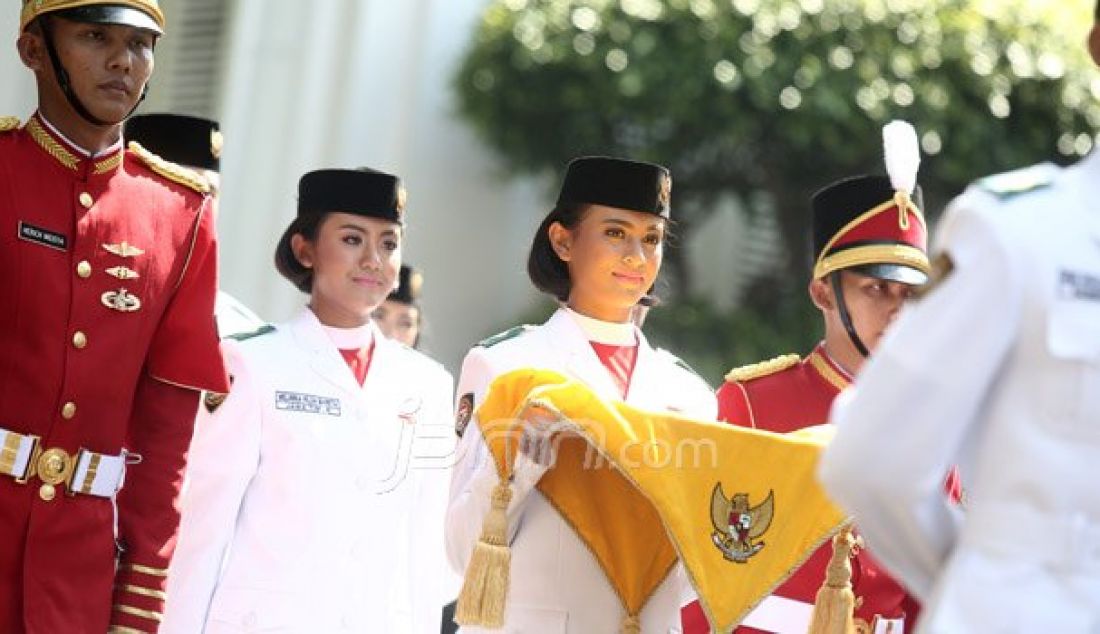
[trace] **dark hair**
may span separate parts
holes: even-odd
[[[588,204],[562,204],[555,207],[540,224],[534,236],[528,257],[527,268],[529,277],[536,288],[543,292],[551,295],[563,302],[567,300],[571,290],[572,284],[567,264],[557,255],[549,239],[549,229],[556,221],[567,229],[574,229],[583,217],[588,208]]]
[[[278,272],[302,292],[308,294],[312,292],[313,270],[304,266],[295,255],[291,246],[291,238],[298,233],[308,240],[315,241],[317,237],[321,223],[330,214],[326,213],[310,213],[296,218],[288,227],[277,244],[274,255],[274,263]]]
[[[532,242],[528,257],[527,266],[528,275],[534,285],[538,290],[551,295],[561,302],[567,301],[572,288],[572,282],[567,264],[558,256],[550,241],[549,234],[549,227],[556,222],[569,230],[576,229],[591,205],[583,203],[564,203],[555,206],[538,227]],[[660,303],[659,297],[653,295],[652,287],[637,303],[646,306],[654,306]]]

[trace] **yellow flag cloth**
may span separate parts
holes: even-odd
[[[832,433],[824,426],[783,435],[669,414],[644,411],[618,401],[604,401],[583,384],[552,371],[523,368],[497,377],[478,411],[478,424],[494,457],[501,480],[507,482],[520,444],[526,409],[535,406],[554,413],[567,433],[556,435],[556,463],[542,478],[537,487],[586,543],[619,596],[628,616],[636,616],[677,560],[681,559],[711,624],[722,632],[734,626],[843,524],[846,515],[828,499],[813,475],[819,455]]]

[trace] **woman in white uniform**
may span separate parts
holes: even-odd
[[[309,296],[309,304],[290,322],[223,342],[234,384],[225,401],[208,397],[197,421],[190,461],[179,543],[169,574],[167,608],[161,632],[185,634],[257,631],[308,633],[345,631],[438,633],[447,576],[442,534],[454,440],[450,430],[451,378],[441,365],[381,335],[369,316],[395,285],[404,237],[404,190],[396,177],[368,170],[323,170],[307,173],[300,181],[298,214],[279,242],[275,255],[277,270]]]
[[[716,401],[709,386],[671,354],[652,348],[630,318],[638,302],[653,303],[647,294],[658,274],[669,217],[670,174],[659,165],[599,157],[584,157],[570,162],[556,206],[538,228],[529,256],[528,273],[536,286],[564,304],[543,326],[515,328],[482,342],[466,355],[459,382],[457,428],[461,436],[447,515],[447,549],[453,568],[463,574],[490,506],[490,494],[499,478],[472,413],[484,398],[489,384],[498,375],[522,367],[550,368],[580,379],[601,396],[655,411],[669,411],[710,420],[716,416]],[[594,556],[535,486],[548,467],[541,451],[517,456],[508,513],[511,553],[511,578],[504,624],[505,632],[599,634],[619,632],[627,615]],[[679,608],[687,582],[678,565],[647,603],[639,616],[643,633],[679,631]]]

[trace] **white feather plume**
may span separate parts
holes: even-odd
[[[916,131],[910,123],[900,120],[894,120],[883,127],[884,160],[891,183],[895,190],[904,192],[911,195],[917,185],[917,174],[920,162],[919,142]]]

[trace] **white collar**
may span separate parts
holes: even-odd
[[[625,346],[632,346],[638,343],[635,325],[631,322],[621,323],[602,321],[579,313],[568,307],[563,307],[564,311],[569,315],[582,331],[589,341],[603,344]]]
[[[39,111],[39,116],[44,124],[48,127],[51,132],[62,139],[72,148],[83,155],[88,158],[93,158],[96,156],[108,155],[118,151],[122,145],[122,141],[121,134],[118,141],[97,155],[95,155],[74,142],[65,135],[55,126]]]
[[[330,326],[317,319],[317,322],[328,338],[337,349],[344,350],[356,350],[370,346],[374,339],[374,328],[373,320],[368,320],[364,325],[350,328],[342,328]],[[316,318],[315,313],[309,308],[310,313]]]

